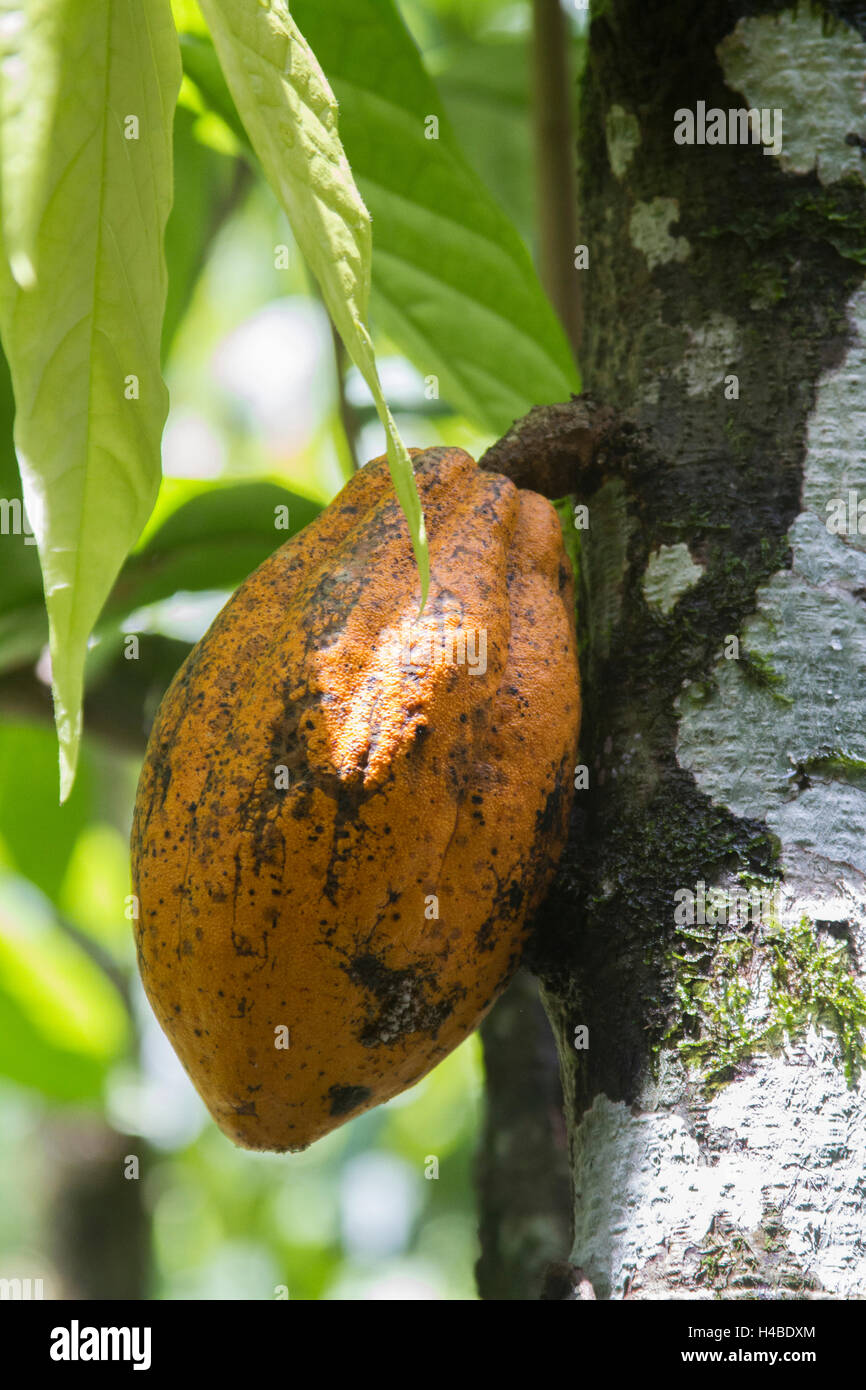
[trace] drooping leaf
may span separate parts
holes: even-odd
[[[391,0],[332,0],[325,11],[311,0],[295,0],[292,8],[313,45],[339,101],[341,135],[375,227],[372,282],[373,307],[392,338],[426,375],[437,375],[442,394],[480,426],[498,435],[534,404],[566,399],[580,384],[564,334],[548,302],[520,235],[484,186],[483,173],[525,235],[531,230],[531,163],[526,43],[468,44],[442,77],[445,110],[454,112],[476,171],[471,168],[443,110],[443,102]],[[203,36],[181,36],[185,68],[212,108],[236,131],[239,121],[226,102],[226,90]],[[439,119],[438,139],[425,139],[426,117]],[[469,69],[476,68],[474,89],[470,94]]]
[[[27,509],[38,541],[49,618],[56,717],[60,746],[62,798],[72,786],[80,736],[84,657],[87,640],[113,582],[153,505],[160,473],[160,439],[168,398],[160,376],[160,338],[166,287],[163,234],[172,196],[172,116],[181,73],[178,48],[168,0],[91,0],[86,4],[64,4],[54,38],[58,92],[39,147],[46,171],[39,184],[32,258],[37,283],[23,290],[5,264],[10,250],[4,243],[0,285],[0,332],[11,371],[16,403],[15,437]]]
[[[339,136],[336,103],[323,71],[283,0],[248,5],[245,0],[201,0],[232,98],[267,178],[286,213],[301,251],[321,288],[324,301],[353,361],[362,373],[374,397],[386,435],[388,457],[395,490],[406,517],[421,578],[422,605],[430,575],[426,535],[411,463],[382,393],[367,324],[372,244],[369,214],[356,187]]]
[[[339,101],[342,136],[355,176],[372,214],[375,233],[373,308],[386,330],[426,376],[437,375],[442,395],[491,432],[500,434],[534,405],[567,399],[580,384],[565,336],[543,291],[523,241],[463,155],[434,84],[392,0],[293,0],[292,10],[324,66]],[[439,131],[427,120],[436,116]]]

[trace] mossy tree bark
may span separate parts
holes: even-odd
[[[866,533],[866,113],[866,9],[861,5],[786,6],[687,0],[648,6],[640,0],[606,0],[593,12],[579,136],[579,240],[588,247],[581,365],[586,389],[614,410],[619,424],[603,428],[578,492],[590,524],[581,531],[579,622],[585,704],[581,757],[590,785],[578,791],[570,845],[538,926],[530,962],[540,977],[561,1057],[574,1193],[573,1263],[599,1298],[866,1296],[866,1084],[861,1079],[866,1002],[866,721],[863,710],[866,639],[866,537],[858,528],[858,501]],[[699,113],[767,110],[763,144],[675,142],[676,112]],[[775,111],[781,111],[782,148],[770,148]]]

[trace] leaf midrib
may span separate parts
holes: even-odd
[[[105,201],[105,186],[108,113],[108,96],[110,81],[110,36],[112,23],[114,0],[108,0],[106,15],[103,94],[101,122],[102,146],[100,154],[100,173],[96,231],[96,246],[94,258],[90,327],[87,368],[88,372],[87,411],[84,448],[84,477],[78,514],[76,554],[71,587],[71,598],[67,619],[66,643],[74,629],[74,615],[77,608],[81,574],[82,548],[89,484],[89,467],[92,425],[92,408],[94,392],[93,352],[96,334],[96,313],[97,289],[103,242],[103,220]]]

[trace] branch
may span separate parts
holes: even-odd
[[[626,472],[628,457],[640,441],[636,427],[626,419],[584,394],[565,403],[535,407],[481,457],[479,468],[504,474],[518,486],[532,489],[549,498],[559,498],[573,492],[584,495],[594,490],[608,474]]]
[[[481,1257],[475,1270],[482,1299],[539,1300],[549,1263],[564,1260],[571,1243],[571,1198],[562,1092],[556,1048],[551,1028],[540,1001],[536,982],[526,970],[520,970],[481,1028],[486,1076],[486,1115],[477,1178],[480,1206]]]
[[[129,982],[124,971],[108,950],[86,932],[79,927],[59,910],[54,911],[54,921],[60,929],[97,967],[114,988],[121,999],[131,1025],[133,1034],[137,1037],[136,1017]]]
[[[357,472],[360,466],[357,455],[357,444],[361,422],[359,413],[349,400],[346,392],[345,375],[347,360],[347,353],[341,337],[333,321],[329,318],[334,348],[335,372],[338,396],[338,408],[353,472]]]
[[[534,142],[537,194],[539,256],[541,279],[577,357],[582,327],[581,275],[575,273],[573,261],[576,238],[576,153],[571,117],[571,75],[569,69],[570,48],[567,27],[560,0],[533,0],[533,86]]]
[[[147,634],[142,637],[146,661],[127,661],[121,655],[86,689],[84,705],[84,723],[86,731],[104,738],[118,751],[139,757],[143,754],[156,710],[175,673],[190,650],[191,644],[157,634]],[[50,690],[37,676],[31,666],[10,672],[0,677],[0,715],[12,718],[34,719],[53,724],[54,715]]]

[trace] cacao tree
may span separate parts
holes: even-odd
[[[486,442],[481,465],[555,501],[575,570],[583,716],[568,844],[514,980],[483,1024],[487,1110],[477,1168],[480,1227],[479,1292],[484,1299],[854,1299],[864,1296],[864,742],[860,671],[866,640],[865,290],[866,15],[856,4],[598,0],[592,7],[533,0],[533,38],[503,56],[491,134],[474,149],[459,116],[485,82],[485,44],[468,43],[434,79],[404,21],[424,8],[387,0],[271,1],[35,2],[0,28],[0,313],[4,572],[0,586],[0,702],[4,715],[56,721],[63,797],[73,810],[90,767],[77,768],[82,727],[140,758],[161,697],[190,647],[176,636],[148,634],[140,666],[134,614],[179,593],[233,589],[323,504],[281,478],[197,487],[154,514],[168,397],[162,373],[215,240],[255,189],[271,190],[293,243],[266,248],[276,271],[298,251],[332,327],[341,431],[336,468],[343,482],[357,465],[363,424],[377,418],[424,598],[428,579],[427,539],[410,459],[386,396],[368,323],[416,365],[434,418],[439,396]],[[106,1297],[106,1283],[81,1256],[81,1232],[96,1221],[131,1138],[102,1123],[89,1132],[94,1172],[81,1171],[70,1128],[58,1243],[76,1289]],[[61,1098],[94,1099],[120,1046],[110,1004],[89,1055],[52,1051],[41,1009],[6,1008],[26,1046],[0,1049],[2,1075],[27,1086],[41,1046]],[[63,915],[61,889],[3,825],[5,856],[44,893],[57,937],[83,951],[121,1001],[131,1055],[142,1046],[123,970]],[[93,1245],[128,1297],[148,1297],[149,1235],[143,1198],[130,1186]],[[349,392],[349,360],[369,388],[364,406]],[[518,135],[494,158],[509,113]]]
[[[615,0],[594,8],[582,85],[578,149],[578,241],[587,248],[580,361],[586,388],[603,405],[537,413],[491,454],[491,467],[523,463],[559,496],[568,477],[590,520],[580,533],[580,651],[586,702],[572,839],[540,923],[532,963],[540,976],[562,1068],[574,1204],[573,1244],[557,1297],[636,1298],[849,1298],[863,1296],[863,782],[864,529],[855,518],[863,490],[864,309],[863,12],[859,6],[641,5]],[[513,1130],[545,1124],[544,1096],[529,1089]],[[737,144],[728,113],[746,109],[764,132]],[[487,1037],[497,1093],[511,1084],[496,1072],[497,1016]],[[526,1259],[517,1259],[512,1278],[522,1297]],[[515,1238],[521,1256],[532,1238],[529,1224]]]

